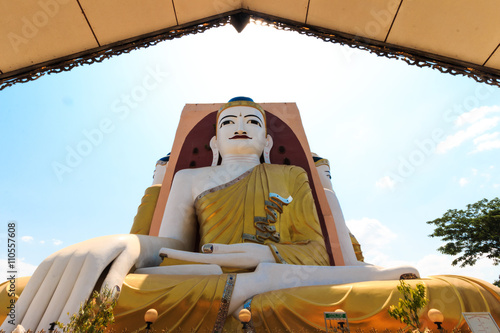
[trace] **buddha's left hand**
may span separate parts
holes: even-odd
[[[240,268],[245,269],[254,268],[260,263],[275,263],[274,257],[269,247],[265,245],[250,243],[241,243],[228,245],[224,244],[211,243],[203,245],[202,249],[204,253],[191,252],[175,250],[167,248],[163,248],[159,253],[170,258],[201,263],[214,264],[224,267]]]

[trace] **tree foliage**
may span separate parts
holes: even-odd
[[[466,210],[449,209],[441,218],[426,222],[429,224],[434,224],[436,227],[433,234],[429,235],[431,237],[442,237],[447,243],[438,249],[441,253],[455,256],[460,255],[453,260],[452,264],[456,266],[459,262],[461,267],[470,266],[474,265],[478,259],[484,256],[493,260],[495,265],[500,264],[500,199],[497,197],[490,201],[483,199],[473,204],[468,204]]]
[[[115,289],[104,288],[100,294],[98,291],[94,291],[92,297],[87,302],[82,304],[79,311],[71,316],[69,324],[65,325],[58,323],[59,328],[62,328],[63,332],[78,333],[103,333],[110,324],[114,323],[113,309],[116,304],[119,292],[119,288]]]
[[[418,311],[424,307],[429,301],[425,296],[425,286],[421,283],[417,283],[415,290],[408,284],[403,281],[405,280],[400,280],[400,283],[397,287],[402,297],[398,302],[398,306],[391,305],[388,311],[390,316],[401,321],[402,323],[406,324],[410,331],[419,332],[420,323],[419,318]]]

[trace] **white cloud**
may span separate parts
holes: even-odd
[[[494,140],[490,141],[482,142],[476,145],[476,148],[472,151],[473,153],[478,152],[490,150],[495,149],[500,149],[500,139],[498,140]]]
[[[33,241],[35,239],[31,236],[24,236],[20,238],[22,239],[21,240],[25,242],[28,242],[29,243]]]
[[[45,244],[45,242],[46,241],[42,240],[38,243],[43,244]]]
[[[500,117],[495,117],[491,118],[487,118],[478,120],[465,129],[459,131],[454,134],[448,136],[442,141],[437,145],[436,152],[441,154],[446,152],[454,148],[459,146],[466,141],[474,138],[481,135],[487,131],[491,129],[496,127],[500,121]]]
[[[495,168],[491,168],[494,166],[488,166],[490,167],[479,169],[471,168],[471,172],[469,176],[458,178],[458,177],[453,179],[462,187],[467,185],[473,183],[477,185],[481,188],[485,188],[485,185],[490,186],[490,185],[496,188],[494,182],[498,182],[496,178],[494,178],[496,174],[495,172],[490,172]]]
[[[412,266],[418,269],[421,277],[436,275],[448,275],[446,274],[474,277],[491,283],[498,278],[498,270],[492,269],[493,265],[493,261],[486,258],[479,259],[474,266],[462,268],[458,266],[452,266],[453,257],[448,255],[438,254],[433,254],[423,255],[419,261],[399,259],[394,259],[391,253],[386,254],[384,249],[390,248],[391,244],[398,236],[392,231],[376,219],[364,217],[363,219],[345,221],[349,228],[355,235],[362,247],[363,254],[368,263],[383,267]]]
[[[363,253],[371,247],[379,248],[390,243],[393,240],[397,238],[397,235],[379,221],[371,218],[363,217],[362,219],[356,220],[351,220],[345,221],[351,231],[356,237],[356,238],[363,247]]]
[[[488,183],[491,179],[492,177],[493,176],[489,173],[484,172],[486,173],[481,173],[480,176],[482,176]]]
[[[474,144],[477,144],[481,142],[488,141],[495,139],[500,133],[500,132],[496,132],[492,133],[489,133],[482,135],[478,137],[473,140]]]
[[[57,246],[62,244],[63,242],[60,240],[56,239],[52,239],[52,241],[53,245]]]
[[[377,181],[375,185],[376,187],[384,189],[387,188],[393,189],[395,187],[396,181],[395,181],[389,176],[384,176]]]
[[[456,119],[455,123],[457,126],[461,126],[468,123],[471,124],[476,122],[481,119],[482,119],[487,115],[491,113],[495,113],[500,112],[500,106],[484,106],[476,108],[475,108],[468,112],[463,114]]]
[[[416,268],[419,272],[421,277],[426,277],[436,275],[457,275],[477,278],[491,283],[499,278],[498,271],[491,267],[495,267],[492,260],[484,258],[478,260],[474,266],[469,266],[462,268],[458,265],[453,267],[451,263],[455,257],[439,254],[427,254],[416,262],[412,261],[396,260],[392,259],[388,256],[376,250],[366,254],[364,258],[370,258],[369,263],[384,267],[411,266]],[[365,251],[363,247],[363,255]]]
[[[487,133],[478,137],[473,140],[475,147],[474,151],[471,152],[473,153],[494,149],[499,149],[500,147],[500,139],[496,139],[499,137],[500,133],[499,131],[491,133]]]
[[[452,264],[454,257],[446,255],[435,254],[431,254],[425,256],[416,263],[415,266],[419,271],[422,277],[434,275],[443,275],[448,274],[475,277],[491,283],[498,278],[498,272],[491,267],[495,267],[492,260],[484,258],[478,260],[474,266],[469,266],[462,268],[458,265],[453,267]]]
[[[463,177],[459,179],[459,184],[462,188],[463,187],[470,182],[465,178]]]
[[[29,263],[25,261],[25,258],[20,258],[17,260],[16,267],[17,277],[29,276],[33,275],[34,272],[37,267],[37,266]],[[0,259],[0,275],[1,279],[0,282],[4,281],[5,277],[7,277],[7,271],[8,263],[6,259]]]
[[[370,248],[366,251],[362,244],[363,255],[365,258],[366,262],[375,265],[382,267],[410,266],[414,267],[418,269],[418,267],[415,263],[408,260],[397,260],[378,250],[374,248]]]
[[[25,258],[20,258],[19,262],[18,263],[18,276],[29,276],[33,275],[34,272],[38,266],[25,262]]]

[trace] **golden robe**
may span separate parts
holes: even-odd
[[[306,173],[301,167],[281,165],[261,164],[230,182],[204,192],[195,199],[196,214],[198,218],[200,234],[200,245],[210,243],[231,244],[247,242],[258,242],[269,245],[278,263],[282,263],[302,265],[330,265],[314,202]],[[280,204],[278,196],[284,199],[290,198],[290,203]]]
[[[200,245],[208,243],[221,243],[230,244],[250,241],[259,234],[258,240],[271,247],[277,263],[319,265],[328,265],[328,259],[306,173],[298,167],[265,164],[259,166],[230,182],[201,194],[196,200],[195,205],[200,231]],[[114,310],[116,322],[113,328],[117,331],[124,329],[131,331],[145,327],[143,317],[148,308],[156,308],[160,316],[154,326],[157,330],[167,328],[171,331],[211,331],[224,329],[230,333],[242,326],[233,318],[225,313],[237,274],[231,273],[218,276],[178,276],[130,274],[125,279],[117,306]],[[397,304],[399,296],[397,289],[398,281],[377,281],[328,286],[314,286],[278,290],[257,295],[245,305],[252,311],[252,324],[257,332],[295,331],[300,332],[324,330],[323,312],[342,308],[347,312],[351,329],[361,328],[393,329],[405,326],[387,315],[388,306]],[[408,282],[412,285],[423,282],[431,304],[421,311],[421,320],[425,326],[433,328],[426,315],[427,310],[432,307],[440,309],[445,315],[444,328],[449,329],[466,325],[460,312],[491,312],[496,321],[500,322],[500,289],[486,282],[475,279],[455,276],[437,276]],[[139,209],[149,214],[155,201],[148,195]],[[5,283],[0,290],[0,307],[5,308],[8,301]],[[27,279],[21,278],[15,292],[19,295]],[[284,200],[291,196],[291,202],[284,203],[271,194],[276,194]],[[133,226],[138,230],[149,228],[140,226],[137,218]],[[264,230],[259,233],[256,226]],[[272,241],[279,237],[279,242]]]

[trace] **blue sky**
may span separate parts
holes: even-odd
[[[428,237],[433,228],[424,222],[440,217],[448,208],[460,209],[483,198],[492,199],[500,194],[500,90],[461,76],[454,76],[415,66],[297,34],[251,24],[240,35],[230,26],[167,42],[65,73],[45,76],[36,81],[14,86],[0,92],[0,151],[3,157],[0,166],[0,217],[5,227],[10,220],[17,223],[20,276],[29,275],[44,258],[61,248],[97,236],[128,232],[144,191],[151,183],[156,160],[170,151],[181,111],[185,103],[219,103],[240,95],[252,97],[256,102],[297,102],[311,149],[331,162],[334,187],[349,226],[360,242],[367,262],[387,266],[405,263],[415,265],[423,275],[458,274],[477,277],[491,282],[498,277],[500,269],[487,260],[481,260],[475,267],[463,269],[449,265],[453,258],[439,254],[436,250],[442,242]],[[1,268],[4,272],[6,255],[2,254]],[[0,239],[4,242],[7,236],[2,229]]]

